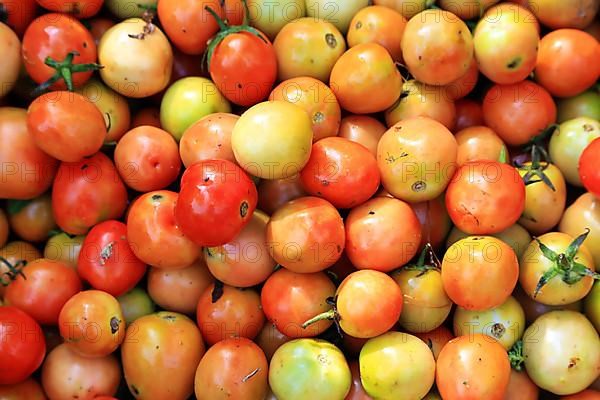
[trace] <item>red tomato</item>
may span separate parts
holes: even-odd
[[[437,360],[439,354],[442,349],[448,342],[454,338],[452,331],[445,326],[443,325],[429,332],[421,333],[414,333],[414,335],[418,337],[426,343],[431,349],[433,353],[435,359]]]
[[[270,361],[273,355],[278,348],[292,339],[279,331],[274,324],[269,321],[267,321],[259,334],[255,339],[255,341],[261,348],[265,354],[268,360]]]
[[[353,361],[348,364],[352,373],[352,379],[353,377],[352,385],[350,391],[347,395],[344,400],[373,400],[365,391],[361,381],[359,365],[358,361]]]
[[[86,281],[95,289],[104,291],[116,297],[121,295],[133,289],[146,272],[146,264],[135,256],[127,239],[127,226],[120,221],[110,220],[99,223],[92,228],[84,240],[79,255],[77,270],[82,279]]]
[[[161,128],[160,115],[160,109],[152,107],[148,107],[142,109],[135,114],[132,118],[131,125],[131,129],[142,126],[146,125]]]
[[[7,385],[0,385],[0,399],[7,400],[19,400],[23,399],[30,400],[48,400],[40,384],[34,378],[30,378],[17,384]]]
[[[0,385],[16,384],[25,380],[42,364],[46,351],[46,342],[40,325],[30,316],[16,307],[10,306],[0,306]]]
[[[3,21],[9,26],[21,37],[33,19],[35,18],[37,10],[37,5],[36,0],[0,0],[0,9],[4,15]]]
[[[184,234],[197,244],[201,246],[220,246],[232,240],[251,219],[257,203],[257,190],[253,182],[239,166],[227,160],[205,160],[188,167],[181,178],[181,188],[175,207],[175,220]]]
[[[455,102],[456,118],[454,129],[455,133],[470,126],[476,126],[484,124],[483,112],[481,104],[471,99],[464,98],[458,100]]]
[[[331,137],[320,140],[313,144],[309,160],[300,173],[303,186],[310,195],[321,197],[326,199],[337,208],[351,208],[361,204],[373,196],[380,186],[380,175],[375,156],[369,152],[367,148],[359,144],[344,138],[336,137]]]
[[[386,126],[378,120],[372,117],[363,115],[350,115],[341,119],[338,136],[345,138],[358,143],[364,146],[375,156],[377,155],[377,145],[381,137],[387,130]]]
[[[53,212],[57,225],[64,231],[74,235],[85,234],[93,226],[100,222],[111,219],[118,219],[123,215],[127,202],[127,191],[112,161],[104,153],[99,153],[75,163],[61,163],[59,170],[52,189],[52,198]]]
[[[471,234],[491,234],[501,232],[517,222],[525,208],[525,186],[517,170],[513,167],[507,164],[494,161],[472,161],[464,164],[458,169],[447,188],[446,195],[446,208],[454,224],[462,231]]]
[[[89,25],[89,30],[97,46],[103,34],[109,29],[117,23],[114,20],[102,17],[97,17],[87,21]]]
[[[301,182],[300,174],[296,174],[288,178],[276,179],[266,179],[261,181],[258,186],[258,203],[257,207],[268,214],[271,215],[280,207],[287,202],[307,195]]]
[[[435,249],[439,248],[444,242],[452,226],[452,223],[446,209],[444,195],[437,198],[429,201],[417,203],[412,203],[411,206],[421,225],[421,241],[419,245],[419,249],[423,249],[428,242]]]
[[[585,148],[580,157],[578,166],[580,178],[585,188],[596,196],[600,198],[600,138],[594,140]]]
[[[71,0],[37,0],[38,4],[39,4],[46,9],[54,12],[72,15],[80,19],[92,17],[99,12],[105,0],[79,0],[75,2]]]
[[[22,270],[22,275],[18,275],[16,279],[7,287],[4,297],[5,304],[15,306],[26,312],[38,322],[43,325],[56,325],[62,308],[70,298],[81,291],[82,284],[76,271],[64,263],[41,258],[28,263]]]

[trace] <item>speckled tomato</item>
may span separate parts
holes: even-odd
[[[460,166],[470,161],[487,160],[504,162],[508,162],[508,149],[500,137],[491,129],[485,126],[478,125],[469,127],[456,132],[455,136],[458,144],[457,164]]]

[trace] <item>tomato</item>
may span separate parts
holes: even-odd
[[[308,115],[300,106],[283,101],[267,101],[255,105],[242,114],[232,131],[232,146],[235,157],[242,168],[254,176],[266,179],[278,179],[290,177],[301,171],[309,160],[313,138],[312,124]]]
[[[52,204],[54,217],[57,224],[64,232],[75,235],[85,234],[91,227],[100,222],[121,217],[125,211],[127,200],[127,191],[112,161],[104,153],[99,153],[75,163],[61,163],[52,190]]]
[[[179,153],[183,164],[187,167],[195,163],[205,159],[224,159],[232,162],[236,162],[231,143],[231,136],[233,129],[239,118],[237,115],[228,113],[213,113],[202,118],[185,130],[181,137],[179,144]]]
[[[268,180],[262,180],[258,186],[258,208],[270,215],[271,215],[280,207],[287,202],[307,195],[302,185],[299,174],[295,174],[294,176],[288,178]]]
[[[130,2],[129,0],[104,0],[107,9],[113,13],[116,17],[120,19],[124,19],[136,17],[142,17],[143,13],[147,10],[151,10],[154,8],[156,8],[158,0],[138,0],[135,4]]]
[[[417,18],[411,18],[406,25],[402,41],[402,54],[406,65],[409,71],[415,79],[426,84],[435,85],[447,85],[462,76],[467,72],[473,56],[473,39],[467,25],[455,15],[447,11],[436,9],[430,9],[420,13]],[[420,46],[413,46],[418,42]]]
[[[375,0],[372,2],[376,5],[379,5],[391,8],[401,13],[404,17],[408,19],[430,7],[434,2],[434,0]]]
[[[116,350],[125,338],[125,321],[119,304],[116,298],[105,292],[97,290],[85,290],[71,297],[65,304],[60,312],[59,319],[59,329],[61,335],[71,350],[85,357],[104,357]]]
[[[539,388],[534,384],[525,371],[519,372],[512,368],[508,386],[505,395],[504,400],[538,400],[539,396]]]
[[[0,107],[0,198],[9,199],[32,199],[38,197],[48,190],[52,183],[56,174],[59,162],[55,159],[38,148],[32,136],[27,129],[27,111],[24,109],[8,107]]]
[[[557,122],[560,123],[579,117],[588,117],[594,119],[600,119],[600,93],[593,90],[587,90],[575,96],[569,97],[570,98],[557,99]]]
[[[523,355],[525,359],[525,366],[530,377],[537,386],[556,395],[567,395],[579,392],[588,387],[598,376],[600,369],[600,339],[597,332],[589,321],[582,314],[572,311],[552,311],[541,316],[531,325],[526,329],[523,340]]]
[[[600,306],[599,308],[600,300],[600,285],[596,283],[588,294],[584,300],[584,310],[585,314],[590,321],[599,332],[600,330]]]
[[[367,393],[374,398],[421,399],[426,395],[434,384],[435,376],[435,361],[432,353],[428,346],[419,338],[405,333],[395,332],[388,332],[378,337],[371,339],[366,343],[361,351],[359,358],[361,381]],[[411,365],[410,369],[405,367]]]
[[[556,106],[552,98],[547,90],[533,82],[526,80],[517,83],[504,85],[494,85],[486,94],[483,101],[483,114],[486,125],[492,129],[510,146],[517,146],[525,144],[531,139],[539,134],[556,120]]]
[[[181,180],[181,189],[175,205],[175,221],[185,236],[200,246],[220,246],[232,240],[251,219],[257,203],[257,191],[255,185],[245,172],[234,163],[224,160],[207,160],[195,164],[186,169]],[[208,231],[207,227],[216,228]]]
[[[401,42],[404,30],[408,20],[400,13],[393,9],[387,7],[375,5],[366,7],[358,11],[351,20],[347,36],[348,46],[353,47],[362,43],[378,43],[387,49],[394,61],[401,61],[402,57]]]
[[[567,28],[575,28],[582,29],[590,24],[598,12],[600,5],[597,1],[591,0],[576,1],[572,0],[563,1],[557,0],[529,0],[529,6],[541,23],[552,29]]]
[[[343,399],[350,390],[352,379],[351,371],[343,354],[336,346],[324,340],[318,339],[301,338],[287,342],[277,349],[270,363],[268,382],[277,399],[294,400],[312,399],[317,400]]]
[[[32,21],[25,32],[22,43],[23,62],[25,69],[34,82],[43,85],[39,88],[58,90],[80,86],[88,80],[94,71],[100,68],[96,63],[97,59],[97,47],[93,37],[88,29],[75,18],[64,14],[50,13],[39,17]]]
[[[463,20],[475,19],[481,17],[484,11],[499,1],[500,0],[483,0],[476,3],[471,2],[468,0],[440,0],[439,4],[442,9],[449,11],[456,15]]]
[[[358,361],[350,361],[349,365],[352,375],[352,384],[349,392],[343,400],[372,400],[372,398],[366,393],[362,384],[361,379],[359,365]]]
[[[371,3],[367,0],[336,0],[332,1],[328,0],[314,0],[307,3],[307,16],[316,19],[322,19],[331,22],[339,29],[342,34],[346,34],[349,28],[349,26],[354,15],[362,9],[366,7]]]
[[[22,399],[35,400],[47,400],[46,396],[40,384],[34,378],[31,378],[19,383],[11,385],[0,385],[0,399],[7,400],[18,400]]]
[[[186,130],[196,122],[209,115],[216,113],[228,113],[232,110],[229,103],[213,82],[206,78],[200,77],[187,77],[179,80],[170,86],[165,93],[161,103],[160,112],[160,120],[162,128],[172,134],[178,142]]]
[[[443,399],[451,400],[460,399],[480,399],[503,400],[509,381],[511,369],[507,353],[503,347],[494,339],[482,334],[474,334],[459,337],[450,341],[441,351],[437,360],[436,377],[437,387]]]
[[[130,324],[137,319],[143,316],[153,313],[155,310],[155,305],[149,295],[142,289],[137,287],[117,298],[119,302],[126,324]]]
[[[88,28],[94,39],[94,43],[95,42],[97,46],[100,40],[100,39],[107,30],[114,26],[116,22],[111,19],[103,17],[97,17],[86,21],[89,26]]]
[[[551,136],[548,149],[552,161],[561,171],[568,183],[575,186],[581,186],[583,185],[579,176],[579,160],[584,149],[595,139],[600,136],[600,121],[589,117],[579,117],[561,123]]]
[[[245,11],[242,0],[224,0],[220,2],[224,12],[225,18],[229,24],[234,25],[241,25],[243,22]]]
[[[453,101],[464,98],[474,90],[479,80],[479,70],[477,60],[473,57],[466,72],[460,77],[443,87],[443,96]]]
[[[257,336],[254,340],[256,344],[258,344],[265,354],[268,361],[270,361],[275,351],[283,344],[293,339],[285,335],[278,330],[274,324],[269,321],[267,321]]]
[[[10,229],[8,220],[5,213],[1,208],[0,210],[0,249],[4,247],[4,246],[7,242],[10,233]]]
[[[24,201],[14,200],[9,200],[7,203],[8,221],[12,232],[18,235],[21,239],[33,242],[41,242],[47,240],[50,233],[56,226],[52,213],[51,196],[47,193],[38,198]]]
[[[269,247],[269,252],[275,261],[294,272],[306,273],[321,271],[331,266],[339,259],[344,248],[345,237],[344,226],[341,216],[335,207],[326,200],[316,197],[307,196],[290,201],[278,209],[272,216],[267,225],[267,243]]]
[[[131,18],[116,24],[104,33],[98,45],[98,59],[100,64],[104,66],[100,71],[100,75],[105,84],[115,91],[127,97],[134,98],[144,98],[158,93],[165,89],[169,83],[172,71],[173,61],[173,52],[170,44],[164,33],[156,26],[139,18]]]
[[[224,12],[220,1],[214,0],[205,0],[201,1],[191,0],[176,1],[162,0],[158,1],[157,14],[161,24],[166,34],[175,47],[188,54],[199,55],[206,51],[208,41],[216,34],[219,28],[216,21],[205,8],[209,7],[220,17],[224,17]]]
[[[0,9],[3,15],[2,21],[6,24],[20,37],[22,37],[24,32],[36,15],[37,9],[37,5],[36,0],[2,0],[0,3]]]
[[[343,118],[340,123],[338,134],[338,136],[345,138],[365,146],[375,157],[377,153],[377,145],[381,137],[387,129],[383,124],[376,119],[372,117],[364,115],[350,115]]]
[[[278,34],[273,43],[277,57],[278,71],[278,79],[282,81],[298,77],[312,77],[325,83],[329,81],[331,70],[338,59],[346,50],[346,42],[338,29],[332,24],[322,19],[306,17],[297,19],[292,23],[285,24]]]
[[[546,35],[541,39],[535,74],[535,79],[555,97],[570,97],[581,93],[592,86],[600,75],[600,68],[596,62],[600,57],[600,47],[597,40],[589,34],[575,29],[559,29]]]
[[[62,232],[50,237],[46,243],[43,254],[44,258],[65,263],[74,269],[76,269],[80,250],[85,236],[82,235],[78,236],[72,236],[63,232]]]
[[[444,242],[451,228],[452,223],[446,209],[445,204],[444,196],[441,196],[436,199],[424,202],[410,204],[417,217],[421,225],[421,241],[419,245],[419,249],[423,249],[428,242],[434,249],[438,249]]]
[[[440,123],[427,117],[418,117],[400,121],[388,129],[379,142],[377,152],[377,159],[383,187],[395,197],[408,202],[420,202],[435,199],[441,195],[453,176],[456,169],[457,144],[456,140],[450,131]]]
[[[458,132],[466,128],[473,126],[479,126],[484,124],[482,107],[481,104],[473,100],[467,98],[463,98],[455,101],[456,118],[455,127],[455,132]]]
[[[41,365],[45,355],[46,349],[46,343],[40,326],[31,316],[17,308],[12,306],[0,306],[0,385],[17,384],[27,379]]]
[[[160,120],[160,109],[152,107],[148,107],[140,110],[133,116],[131,123],[131,129],[141,126],[147,125],[152,126],[159,128],[162,128]]]
[[[519,259],[531,242],[532,238],[528,231],[522,226],[518,224],[514,224],[503,231],[489,235],[501,240],[510,246],[516,254]],[[453,227],[447,238],[446,246],[449,247],[459,240],[469,236],[469,234],[462,231],[455,227]]]
[[[520,272],[519,281],[523,289],[532,299],[543,304],[552,305],[563,305],[572,303],[582,299],[588,294],[593,285],[595,268],[592,256],[584,244],[587,234],[581,234],[577,238],[561,232],[549,232],[534,239],[526,250],[520,260]]]
[[[558,226],[558,230],[574,237],[590,228],[590,232],[586,240],[586,246],[592,255],[596,266],[600,266],[600,200],[592,194],[588,192],[583,194],[579,197],[566,209]]]
[[[448,342],[454,338],[454,336],[450,330],[444,325],[441,326],[429,332],[415,333],[415,337],[416,336],[426,343],[431,350],[436,361],[441,350]]]
[[[16,33],[11,30],[10,27],[0,22],[0,48],[2,49],[3,57],[3,67],[0,73],[0,81],[4,83],[0,88],[0,98],[2,98],[10,92],[16,84],[19,77],[21,66],[21,43]]]
[[[525,186],[516,169],[508,164],[491,161],[471,161],[462,165],[457,171],[446,191],[446,205],[451,219],[459,229],[470,234],[494,234],[506,229],[517,222],[525,207]]]
[[[104,2],[103,0],[82,0],[75,2],[68,0],[37,0],[37,3],[46,9],[55,12],[69,14],[81,19],[86,18],[90,18],[99,12]]]
[[[268,385],[268,362],[262,350],[251,340],[244,338],[230,338],[222,341],[209,348],[199,364],[195,376],[195,391],[197,400],[212,400],[233,398],[243,400],[263,399],[267,395]]]
[[[268,100],[273,100],[286,101],[301,107],[308,113],[311,120],[314,135],[313,140],[315,142],[323,138],[337,135],[340,127],[341,115],[341,111],[340,106],[332,90],[322,82],[316,79],[309,77],[299,77],[286,80],[273,89]]]
[[[22,241],[13,241],[6,244],[4,247],[0,248],[0,258],[6,260],[1,262],[0,263],[0,278],[3,283],[8,283],[7,278],[11,278],[7,274],[15,275],[11,269],[21,267],[27,263],[43,257],[42,256],[40,251],[30,243]],[[6,289],[6,285],[0,284],[0,298],[4,295]]]
[[[58,91],[44,94],[33,101],[28,108],[27,117],[27,123],[29,131],[38,147],[51,156],[64,162],[78,162],[86,157],[90,157],[100,150],[107,134],[107,130],[104,119],[99,109],[82,95],[65,91]]]
[[[103,82],[96,78],[91,78],[81,87],[76,89],[76,92],[84,96],[100,110],[103,115],[107,132],[103,142],[107,143],[117,142],[129,129],[131,120],[130,109],[127,101],[123,96],[106,86]]]
[[[536,66],[539,40],[538,26],[534,16],[529,10],[516,4],[502,3],[487,10],[477,25],[474,34],[474,49],[479,69],[484,75],[494,82],[500,84],[514,84],[522,81],[528,77]]]
[[[499,239],[489,236],[470,236],[455,243],[449,247],[444,256],[442,263],[442,279],[445,291],[450,299],[459,306],[470,311],[483,311],[500,306],[507,300],[517,283],[519,276],[519,264],[515,253],[509,245]]]
[[[275,2],[270,2],[267,0],[248,0],[248,16],[251,24],[269,37],[270,40],[275,39],[278,33],[289,23],[306,16],[306,5],[304,0],[287,0]],[[237,7],[243,14],[244,10],[241,0],[237,0]]]
[[[402,85],[402,92],[397,102],[385,112],[385,118],[387,126],[391,127],[398,122],[407,119],[414,117],[426,117],[438,121],[451,131],[454,128],[456,113],[454,102],[450,96],[438,87],[427,85],[413,80],[409,80]]]
[[[324,272],[306,273],[298,273],[282,268],[273,273],[266,281],[261,292],[261,305],[267,319],[272,322],[278,332],[288,338],[314,337],[319,335],[332,325],[330,320],[322,320],[317,322],[306,329],[302,329],[301,325],[313,316],[327,311],[330,307],[327,300],[335,295],[335,286]]]
[[[197,322],[203,337],[208,345],[212,345],[224,339],[235,337],[242,337],[253,339],[258,335],[265,322],[265,316],[261,308],[261,302],[259,294],[251,288],[237,288],[227,285],[213,283],[206,288],[199,299],[196,312]]]
[[[30,262],[20,270],[20,274],[8,285],[4,294],[5,305],[13,305],[24,311],[42,325],[57,325],[60,311],[66,302],[73,296],[81,291],[82,283],[74,269],[63,263],[41,258]]]
[[[597,400],[600,396],[600,392],[595,390],[585,390],[583,391],[569,396],[561,397],[561,400]]]
[[[349,49],[338,59],[332,69],[330,79],[330,87],[343,109],[356,114],[366,114],[384,111],[395,103],[401,95],[402,87],[402,78],[392,58],[386,48],[376,43],[361,43]],[[367,102],[363,100],[371,93],[378,93],[378,95]]]
[[[552,306],[540,303],[534,300],[527,294],[526,294],[519,284],[513,292],[513,296],[518,300],[525,312],[526,319],[527,323],[531,323],[536,320],[539,316],[551,311],[560,310],[570,310],[579,312],[583,311],[582,301],[578,301],[570,304]]]
[[[113,355],[108,355],[101,357],[86,357],[72,351],[67,343],[58,346],[48,355],[42,369],[42,385],[47,395],[52,399],[66,398],[83,399],[96,399],[102,395],[115,395],[121,380],[120,368],[117,358]]]
[[[488,160],[504,162],[502,158],[508,158],[508,150],[500,137],[491,129],[485,126],[478,125],[469,127],[456,132],[455,137],[458,144],[457,164],[460,166],[470,161]]]
[[[128,328],[126,337],[121,348],[121,357],[126,383],[131,393],[137,398],[145,398],[179,400],[185,400],[194,393],[194,377],[196,369],[205,352],[205,347],[199,330],[194,322],[181,314],[164,311],[142,317],[133,322]]]
[[[585,148],[580,157],[578,166],[580,179],[584,187],[595,196],[600,197],[600,174],[598,169],[600,165],[598,165],[598,155],[600,151],[600,139],[595,139]]]

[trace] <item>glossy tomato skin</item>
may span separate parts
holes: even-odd
[[[214,113],[202,118],[184,131],[179,143],[179,151],[182,162],[187,167],[204,159],[224,159],[236,163],[231,143],[231,134],[239,116],[229,113]]]
[[[349,362],[349,366],[352,374],[352,385],[349,392],[344,400],[372,400],[372,398],[366,393],[361,381],[360,370],[358,361],[354,360]]]
[[[68,0],[37,0],[38,4],[48,10],[58,13],[63,13],[68,15],[72,15],[79,19],[85,18],[89,18],[97,14],[101,8],[105,0],[86,0],[75,2]]]
[[[292,339],[279,331],[274,324],[269,321],[266,321],[265,324],[254,341],[262,349],[269,362],[271,360],[274,353],[282,344],[286,343]]]
[[[306,196],[307,194],[301,182],[300,174],[296,174],[288,178],[276,179],[266,179],[261,181],[258,186],[258,209],[263,211],[270,215],[271,215],[280,207],[289,201]]]
[[[377,152],[377,145],[381,137],[388,128],[378,120],[370,116],[360,115],[349,115],[341,119],[338,136],[345,138],[363,145],[376,157]]]
[[[12,306],[0,306],[0,350],[0,363],[1,367],[0,384],[4,385],[11,384],[15,384],[24,381],[41,365],[45,355],[46,349],[46,344],[44,336],[40,326],[31,316],[17,308]]]
[[[441,326],[431,331],[427,332],[419,333],[414,334],[426,343],[433,353],[435,359],[437,360],[440,352],[445,345],[451,340],[455,337],[450,329],[448,329],[445,325],[441,325]]]
[[[595,195],[595,196],[600,197],[600,165],[599,161],[600,157],[600,139],[595,139],[583,151],[579,160],[579,173],[582,184],[587,190]]]
[[[462,336],[452,340],[442,349],[437,360],[436,383],[439,391],[443,398],[449,400],[473,400],[480,399],[503,400],[509,382],[511,369],[507,353],[501,345],[490,337],[480,334]]]
[[[508,150],[500,137],[491,129],[485,126],[479,125],[465,128],[456,132],[455,135],[458,145],[457,165],[462,165],[469,161],[476,161],[485,160],[500,161],[502,157],[508,158]]]
[[[2,164],[2,180],[0,184],[0,197],[6,199],[30,199],[38,197],[48,190],[52,184],[60,162],[37,147],[32,134],[27,129],[27,111],[23,109],[10,107],[0,107],[0,160]]]
[[[459,229],[470,234],[493,234],[502,231],[517,222],[525,207],[525,186],[520,176],[515,168],[507,164],[494,161],[472,161],[464,164],[459,168],[448,186],[446,193],[446,207],[453,222]]]
[[[93,288],[104,291],[116,297],[121,295],[133,289],[146,272],[146,264],[134,255],[127,238],[127,227],[124,223],[114,220],[108,220],[95,225],[86,236],[79,254],[77,270],[82,279],[89,283]]]
[[[529,377],[526,371],[519,372],[512,368],[508,386],[505,395],[504,400],[511,400],[515,399],[520,400],[538,400],[540,390]]]
[[[136,257],[151,266],[170,270],[185,268],[195,262],[200,256],[200,249],[197,245],[184,235],[175,219],[175,207],[178,197],[177,193],[165,190],[161,190],[144,194],[134,201],[129,210],[127,218],[127,237],[132,250]],[[172,251],[165,255],[164,245]]]
[[[133,322],[128,328],[126,338],[121,349],[121,358],[126,382],[131,393],[138,398],[145,398],[179,400],[184,400],[194,393],[194,375],[197,367],[205,352],[205,347],[199,330],[194,322],[187,317],[176,313],[163,311],[142,317]],[[166,386],[163,382],[170,382]]]
[[[48,400],[40,384],[33,378],[30,378],[17,384],[5,385],[0,385],[0,397],[4,400],[18,400],[22,399],[41,400]]]
[[[99,152],[90,157],[74,163],[61,163],[60,167],[52,188],[52,201],[54,217],[58,226],[64,231],[73,235],[86,234],[91,227],[100,222],[111,219],[118,219],[123,215],[127,202],[127,193],[126,188],[110,158]]]
[[[310,195],[324,198],[337,208],[350,208],[363,203],[374,195],[379,188],[380,180],[376,158],[363,146],[347,139],[336,137],[321,139],[313,145],[310,158],[307,164],[302,170],[300,175],[304,187]]]
[[[478,102],[468,98],[463,98],[455,101],[456,118],[454,130],[458,132],[463,129],[473,126],[484,125],[482,106]]]
[[[78,52],[73,58],[73,64],[80,64],[95,63],[97,59],[97,48],[94,39],[89,31],[80,21],[69,15],[56,13],[49,13],[35,19],[28,27],[23,37],[22,50],[24,66],[29,76],[38,84],[45,82],[53,76],[56,70],[45,64],[46,57],[51,57],[54,61],[61,62],[66,58],[69,52]],[[74,86],[79,86],[85,83],[92,75],[92,71],[73,73],[72,78]],[[66,89],[66,84],[62,79],[51,86],[52,89]]]
[[[581,1],[569,0],[529,0],[529,7],[542,24],[552,29],[567,28],[575,28],[582,29],[588,26],[598,12],[600,5],[595,0],[585,0]]]
[[[9,209],[8,219],[11,231],[22,239],[31,242],[42,242],[47,240],[51,232],[57,227],[53,217],[51,199],[49,192],[45,194],[25,204],[25,206],[17,211]],[[12,204],[9,200],[8,205],[20,204],[17,202]]]
[[[195,164],[186,169],[181,180],[181,189],[175,205],[175,220],[184,234],[197,244],[201,246],[220,246],[232,240],[251,219],[257,203],[257,191],[253,182],[243,170],[234,163],[224,160],[206,160]]]
[[[421,225],[421,240],[419,245],[419,249],[423,249],[428,242],[435,249],[440,248],[451,229],[452,223],[446,209],[443,195],[435,199],[426,202],[412,203],[411,206]]]
[[[586,228],[591,230],[585,242],[586,246],[593,256],[595,265],[600,267],[600,199],[589,192],[587,192],[578,197],[565,211],[558,225],[558,230],[575,237],[585,231]]]
[[[4,258],[10,265],[15,266],[21,261],[30,262],[37,259],[42,258],[42,255],[38,249],[29,242],[21,241],[13,241],[7,243],[4,247],[0,248],[0,257]],[[5,273],[9,272],[8,266],[4,263],[0,263],[0,272],[3,277]],[[6,289],[5,285],[0,285],[0,297],[4,294]],[[5,277],[3,280],[6,281]]]
[[[0,99],[4,98],[15,86],[19,77],[22,62],[21,57],[21,43],[16,33],[8,26],[3,23],[0,23],[0,39],[2,43],[3,53],[3,68],[0,72],[0,78],[4,84],[0,89]]]
[[[75,269],[77,268],[78,259],[81,247],[85,236],[81,235],[77,236],[72,236],[63,232],[50,237],[46,243],[43,254],[44,258],[56,261],[60,261]]]
[[[4,304],[15,306],[26,312],[42,325],[57,325],[60,312],[65,303],[74,295],[80,292],[82,288],[82,283],[75,270],[64,263],[41,258],[28,263],[22,270],[24,275],[19,275],[6,289],[4,296]]]
[[[6,13],[5,22],[19,37],[22,37],[25,31],[31,22],[35,18],[37,11],[37,5],[36,0],[2,0],[0,3]]]

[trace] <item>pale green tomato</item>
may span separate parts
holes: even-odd
[[[411,400],[422,399],[432,388],[435,378],[435,370],[436,364],[432,352],[425,342],[414,336],[405,333],[395,332],[388,332],[366,342],[362,348],[359,357],[359,362],[361,381],[366,392],[376,400]]]
[[[490,235],[501,240],[510,246],[515,252],[515,253],[519,259],[531,242],[532,238],[528,231],[519,224],[515,224],[503,231],[495,234]],[[469,236],[472,236],[454,227],[453,227],[447,239],[446,247],[449,247],[456,242]]]
[[[282,28],[287,24],[295,20],[306,16],[306,9],[305,0],[247,0],[251,25],[255,27],[268,36],[270,40],[273,40]]]
[[[600,121],[587,117],[579,117],[561,123],[557,129],[553,133],[549,143],[549,154],[552,161],[562,172],[567,182],[575,186],[582,186],[579,176],[578,164],[581,154],[587,145],[596,138],[600,136]]]
[[[130,324],[138,318],[153,313],[155,310],[155,305],[147,292],[140,288],[135,288],[130,291],[122,295],[117,298],[120,304],[126,324]]]
[[[584,311],[586,316],[592,323],[596,329],[596,330],[600,332],[600,281],[597,281],[592,288],[584,300]]]
[[[557,122],[561,123],[574,118],[581,117],[588,117],[593,119],[600,120],[600,92],[593,90],[588,90],[576,96],[557,100]]]
[[[334,345],[324,340],[303,338],[290,341],[282,345],[276,350],[270,363],[269,372],[269,384],[272,391],[278,400],[343,400],[350,390],[352,379],[351,371],[343,353]]]
[[[146,8],[153,8],[157,6],[158,0],[134,0],[136,1],[128,0],[105,0],[104,3],[107,9],[113,13],[117,18],[124,19],[136,17],[141,17],[144,12]]]
[[[160,119],[162,127],[172,135],[178,142],[187,128],[205,116],[215,113],[231,113],[231,108],[230,104],[211,80],[201,77],[186,77],[177,81],[170,86],[165,93],[161,103],[160,112]]]
[[[471,335],[478,333],[484,334],[493,337],[508,350],[521,338],[525,329],[525,314],[523,309],[517,300],[511,296],[501,305],[497,307],[483,311],[474,311],[466,310],[458,306],[454,314],[453,327],[455,336]]]
[[[328,21],[335,25],[344,35],[347,32],[351,21],[355,14],[361,9],[368,6],[370,2],[369,0],[306,0],[306,4],[307,16]]]

